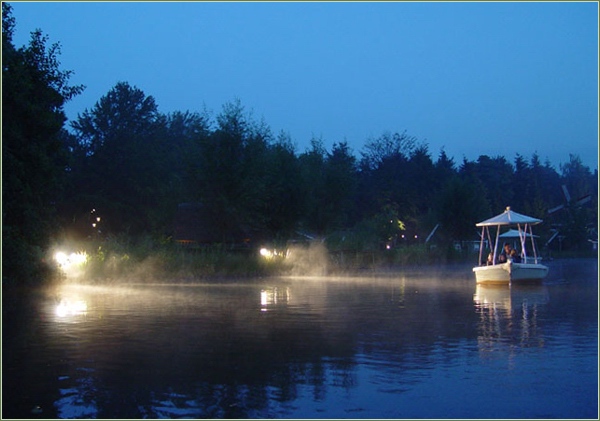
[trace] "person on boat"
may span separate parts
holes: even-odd
[[[521,263],[521,257],[518,252],[514,249],[511,249],[510,254],[510,258],[513,262],[514,263]]]
[[[506,263],[511,255],[511,251],[512,249],[509,243],[505,243],[502,252],[499,254],[498,259],[499,263]]]

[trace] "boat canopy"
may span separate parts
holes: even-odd
[[[503,213],[496,216],[487,220],[480,222],[476,224],[477,227],[494,226],[518,225],[522,224],[526,224],[533,225],[538,224],[542,222],[542,220],[521,214],[518,213],[511,210],[508,206]]]
[[[504,233],[499,235],[499,238],[505,239],[506,238],[520,238],[523,234],[520,233],[520,231],[514,229],[510,229],[510,230]],[[530,234],[531,233],[525,233],[526,237],[532,237],[539,238],[539,236]]]
[[[508,206],[503,213],[494,217],[476,224],[477,227],[482,227],[479,256],[480,262],[482,262],[484,243],[487,237],[488,244],[493,248],[491,255],[492,264],[495,265],[500,252],[499,247],[500,240],[506,238],[519,238],[521,245],[521,251],[523,260],[527,263],[527,253],[525,245],[526,238],[530,238],[533,251],[535,264],[538,261],[534,238],[531,227],[542,222],[542,220],[514,212]],[[501,227],[509,227],[516,226],[517,230],[511,229],[500,236]],[[493,241],[490,231],[490,227],[496,227],[495,239]]]

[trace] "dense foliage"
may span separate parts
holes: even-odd
[[[59,44],[47,46],[48,39],[39,30],[32,33],[28,47],[15,48],[12,41],[15,25],[10,6],[3,2],[2,40],[2,228],[3,274],[19,274],[25,279],[32,279],[39,275],[44,250],[52,233],[56,228],[55,211],[66,176],[65,169],[67,154],[64,145],[66,115],[63,111],[63,104],[82,90],[81,86],[72,87],[67,84],[71,73],[60,70],[57,58],[60,51]]]
[[[237,242],[242,237],[269,239],[289,239],[301,233],[339,238],[338,247],[378,248],[384,245],[400,246],[402,241],[423,242],[437,225],[432,241],[443,244],[478,238],[473,223],[501,212],[509,204],[514,210],[546,220],[540,233],[545,242],[559,229],[561,249],[589,247],[588,238],[597,238],[597,169],[592,173],[575,154],[557,171],[549,162],[541,163],[538,154],[528,157],[481,156],[475,161],[456,163],[442,150],[434,160],[426,144],[407,134],[387,132],[367,141],[356,156],[346,142],[336,142],[328,152],[322,139],[312,139],[309,149],[299,153],[287,133],[273,134],[266,123],[255,121],[238,100],[226,104],[214,119],[206,112],[160,113],[154,98],[126,82],[120,82],[66,128],[63,104],[83,89],[68,86],[69,72],[59,70],[58,44],[48,48],[41,32],[34,32],[29,46],[17,50],[12,43],[14,23],[9,5],[3,2],[3,277],[30,275],[50,238],[60,232],[72,237],[128,235],[134,238],[146,233],[162,239],[173,236],[173,223],[179,203],[201,203],[212,229],[217,231],[221,242]],[[588,194],[590,198],[584,205],[577,201]],[[549,210],[559,205],[565,207],[549,215]],[[361,236],[365,241],[343,242]]]

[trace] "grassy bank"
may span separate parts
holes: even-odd
[[[241,249],[219,244],[200,247],[183,247],[166,239],[144,238],[134,241],[126,236],[100,241],[89,241],[69,244],[65,249],[86,254],[87,262],[62,270],[63,276],[92,283],[108,282],[114,280],[140,282],[157,282],[166,280],[189,281],[206,279],[296,275],[314,276],[360,272],[390,268],[476,262],[478,258],[477,252],[458,251],[451,246],[433,246],[426,244],[414,244],[387,250],[360,250],[328,248],[322,243],[305,244],[279,248],[285,252],[273,255],[261,254],[258,247]],[[570,257],[597,257],[597,252],[590,250],[578,252],[544,254],[544,258],[555,259]]]
[[[86,262],[76,267],[62,268],[63,275],[68,278],[84,279],[92,283],[116,280],[142,282],[153,282],[166,279],[191,280],[223,276],[224,277],[259,276],[267,273],[269,268],[249,250],[233,250],[221,245],[193,248],[180,246],[169,241],[158,241],[148,238],[136,241],[124,238],[113,238],[100,242],[93,241],[71,244],[67,247],[73,251],[86,254],[87,258]]]
[[[70,252],[78,252],[87,256],[85,263],[62,268],[63,276],[92,283],[109,282],[113,280],[140,282],[155,282],[167,279],[185,281],[219,278],[289,275],[322,275],[379,269],[407,265],[425,265],[475,261],[477,257],[471,253],[461,253],[450,247],[431,247],[424,244],[417,244],[389,250],[329,250],[322,244],[305,244],[287,248],[283,254],[266,256],[260,253],[258,248],[236,249],[220,244],[200,247],[184,247],[164,239],[143,238],[136,241],[124,237],[105,240],[74,243],[54,248],[53,253],[60,249]]]

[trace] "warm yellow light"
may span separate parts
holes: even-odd
[[[273,256],[272,252],[265,248],[261,248],[260,250],[260,254],[265,257],[268,258]]]
[[[60,266],[64,266],[68,261],[68,258],[66,254],[62,252],[57,252],[54,257],[57,262]]]
[[[275,249],[270,250],[270,249],[265,248],[261,248],[260,251],[260,255],[264,257],[265,259],[280,258],[286,258],[289,252],[285,250],[283,251]]]
[[[70,256],[70,260],[73,264],[77,264],[79,265],[85,263],[87,260],[87,253],[85,252],[79,252],[77,253],[72,253]]]
[[[69,255],[63,252],[57,252],[54,257],[59,266],[65,269],[73,265],[79,265],[84,264],[87,260],[87,256],[86,252],[72,253]]]

